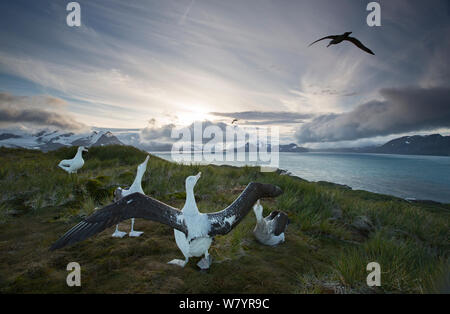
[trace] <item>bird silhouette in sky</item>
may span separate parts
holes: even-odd
[[[232,124],[231,122],[232,125],[238,121],[238,119],[233,119]]]
[[[357,39],[349,36],[352,32],[347,32],[341,35],[332,35],[324,37],[315,41],[309,45],[309,47],[314,44],[322,40],[329,39],[331,39],[330,43],[326,46],[328,47],[331,45],[335,45],[340,43],[343,41],[348,41],[352,43],[357,46],[357,47],[370,54],[375,55],[370,49],[365,46]]]

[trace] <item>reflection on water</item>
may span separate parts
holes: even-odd
[[[392,155],[369,154],[333,153],[280,153],[280,168],[287,170],[296,175],[310,181],[327,181],[347,185],[355,189],[359,189],[406,198],[426,199],[450,203],[450,157]],[[258,165],[258,163],[247,161],[226,161],[224,157],[222,161],[201,161],[192,163],[241,166],[248,165]],[[152,154],[171,161],[170,152]],[[210,154],[207,159],[212,160],[214,155]]]

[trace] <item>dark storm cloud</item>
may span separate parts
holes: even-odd
[[[247,120],[243,121],[241,120],[237,123],[240,125],[248,125],[255,126],[262,125],[260,126],[269,125],[284,125],[298,123],[302,123],[305,121],[301,119],[294,119],[296,120],[288,119],[280,119],[278,120],[265,120],[257,121]]]
[[[298,123],[306,119],[313,117],[312,114],[289,112],[281,111],[244,111],[242,112],[212,112],[209,114],[216,116],[226,117],[234,119],[243,120],[249,120],[245,122],[257,125],[278,124]]]
[[[0,93],[0,123],[6,124],[25,123],[42,126],[53,126],[62,129],[78,130],[86,126],[76,121],[67,115],[60,111],[65,103],[63,100],[57,98],[45,96],[36,96],[32,97],[26,96],[17,96],[6,93]]]
[[[360,139],[415,131],[429,130],[440,128],[450,127],[450,88],[446,87],[426,88],[381,89],[380,93],[383,97],[384,101],[373,101],[360,105],[352,111],[340,114],[331,114],[321,115],[302,125],[296,133],[296,138],[300,143],[331,142]]]
[[[424,84],[435,87],[438,86],[449,86],[450,82],[450,64],[449,60],[450,50],[450,26],[442,29],[439,35],[441,40],[436,48],[431,52],[431,56],[425,63],[425,70],[424,79],[422,80]]]

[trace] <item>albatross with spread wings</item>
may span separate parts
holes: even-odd
[[[202,224],[196,224],[195,222],[198,218],[195,214],[189,213],[188,215],[177,209],[157,200],[139,193],[134,193],[123,198],[118,201],[99,210],[76,225],[72,228],[51,246],[50,250],[58,249],[84,240],[124,220],[132,218],[141,218],[162,223],[182,232],[189,243],[199,239],[212,238],[217,235],[224,235],[230,232],[248,213],[258,199],[266,197],[276,197],[282,194],[282,190],[278,187],[270,184],[251,182],[233,203],[223,210],[218,212],[203,214],[197,213],[206,218]],[[204,243],[209,243],[208,247],[204,248],[206,253],[212,241],[200,241]]]
[[[348,41],[352,43],[357,46],[357,47],[370,54],[375,55],[370,49],[365,46],[357,39],[349,36],[353,32],[347,32],[341,35],[332,35],[324,37],[315,41],[308,46],[311,46],[320,41],[327,39],[331,39],[330,43],[326,46],[328,47],[331,45],[335,45],[340,43],[343,41]]]

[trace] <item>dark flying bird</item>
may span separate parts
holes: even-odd
[[[352,32],[347,32],[341,35],[333,35],[327,36],[315,41],[309,45],[309,47],[314,44],[322,40],[329,39],[331,39],[330,43],[326,46],[328,47],[331,45],[335,45],[340,43],[345,40],[351,42],[359,48],[370,54],[375,55],[370,49],[366,47],[357,39],[349,36]]]
[[[233,119],[232,123],[230,124],[233,124],[239,120],[237,119]]]

